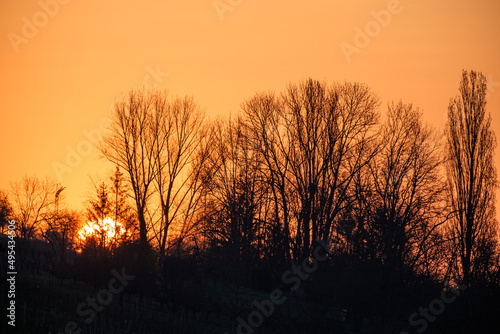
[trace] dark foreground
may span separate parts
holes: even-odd
[[[24,269],[16,276],[16,327],[7,326],[3,332],[22,333],[274,333],[484,333],[497,333],[500,310],[500,287],[491,284],[469,288],[406,274],[400,270],[375,263],[354,264],[343,258],[333,258],[309,267],[295,266],[246,270],[243,263],[231,263],[215,259],[199,262],[189,256],[179,254],[165,259],[164,270],[159,270],[146,259],[108,260],[77,257],[73,265],[49,266],[31,266],[24,263]],[[2,280],[2,295],[6,295],[6,280]]]

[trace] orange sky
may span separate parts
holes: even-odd
[[[456,95],[462,69],[472,69],[483,72],[489,80],[488,110],[492,113],[494,130],[500,138],[500,44],[497,35],[500,31],[500,2],[491,0],[473,2],[461,0],[432,1],[428,0],[354,1],[326,0],[299,1],[229,0],[182,1],[178,0],[113,1],[73,0],[1,0],[0,6],[0,67],[1,109],[0,136],[1,143],[0,188],[7,189],[10,181],[29,175],[57,177],[53,167],[54,163],[66,164],[68,150],[87,149],[85,131],[98,131],[101,122],[109,116],[114,98],[145,82],[168,90],[175,95],[192,95],[206,110],[210,117],[238,112],[240,103],[258,91],[269,90],[282,91],[288,83],[311,77],[329,81],[357,81],[366,83],[381,97],[384,108],[388,102],[401,99],[423,109],[426,120],[443,129],[449,99]],[[99,161],[97,149],[92,148],[61,177],[69,204],[75,208],[81,207],[90,186],[89,176],[98,173],[104,177],[112,167]],[[348,45],[358,50],[346,57],[341,47]],[[356,34],[367,29],[369,34],[364,40]]]

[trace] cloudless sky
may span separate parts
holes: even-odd
[[[53,164],[67,165],[68,150],[87,149],[79,162],[59,179],[66,188],[67,203],[74,208],[82,208],[90,187],[89,175],[108,176],[114,167],[98,159],[98,149],[85,147],[85,131],[96,133],[105,119],[110,117],[113,101],[134,87],[147,83],[169,91],[171,95],[192,95],[211,118],[237,113],[242,102],[259,91],[282,91],[287,85],[310,77],[328,82],[343,81],[364,82],[381,97],[383,112],[389,102],[401,99],[422,109],[426,121],[443,130],[449,99],[457,94],[462,69],[481,71],[489,79],[488,111],[492,113],[494,131],[500,137],[500,19],[500,2],[491,0],[473,1],[457,0],[346,1],[334,0],[290,1],[238,0],[160,0],[131,1],[59,0],[1,0],[0,5],[0,142],[0,189],[8,189],[10,180],[19,180],[24,174],[57,178]],[[348,45],[358,50],[347,57],[340,45]],[[358,33],[367,29],[369,34],[364,40]],[[391,16],[379,14],[380,24],[375,18],[380,11]],[[500,165],[500,157],[497,150],[496,162]]]

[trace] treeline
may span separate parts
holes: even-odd
[[[99,145],[103,155],[117,166],[108,183],[94,181],[95,199],[88,199],[84,215],[59,207],[64,188],[48,180],[27,177],[12,185],[10,196],[4,191],[1,196],[2,222],[11,217],[16,219],[19,236],[25,238],[43,237],[58,246],[62,252],[74,243],[83,221],[96,222],[101,229],[93,238],[96,245],[102,247],[137,240],[144,247],[152,247],[161,259],[175,248],[228,251],[238,261],[265,261],[274,266],[297,262],[310,256],[316,240],[329,240],[337,251],[357,261],[377,259],[386,264],[439,279],[455,279],[466,284],[472,281],[498,279],[498,228],[495,215],[496,172],[492,156],[496,143],[491,127],[491,119],[485,108],[486,80],[481,73],[463,71],[459,95],[450,101],[445,134],[422,122],[422,112],[412,105],[401,102],[389,104],[382,118],[379,98],[365,85],[354,83],[336,83],[331,85],[310,79],[298,84],[290,84],[283,93],[260,93],[242,103],[240,114],[224,120],[207,121],[198,105],[190,98],[169,99],[166,92],[134,90],[115,104],[111,133]],[[102,222],[107,218],[117,224],[113,240],[105,240],[109,235]]]
[[[310,79],[298,84],[291,84],[282,94],[260,93],[241,104],[241,113],[226,120],[207,122],[198,106],[189,98],[168,99],[166,92],[133,91],[116,104],[112,132],[101,145],[103,155],[124,171],[133,194],[141,245],[154,245],[161,258],[167,254],[169,246],[227,252],[239,263],[267,262],[272,267],[298,262],[310,256],[316,239],[329,240],[335,245],[335,251],[350,257],[354,261],[379,260],[385,264],[438,279],[455,279],[467,285],[471,282],[498,280],[498,229],[495,215],[494,194],[497,185],[493,156],[495,138],[491,128],[491,119],[485,108],[486,80],[481,73],[463,71],[460,86],[460,95],[450,101],[447,127],[444,135],[423,122],[421,112],[412,105],[401,102],[389,104],[384,119],[380,119],[380,100],[367,86],[355,83],[339,83],[330,85]]]
[[[104,157],[117,166],[109,182],[94,182],[95,196],[86,203],[86,212],[82,214],[58,207],[64,188],[52,182],[26,178],[12,187],[10,196],[5,192],[0,196],[2,220],[16,218],[19,236],[25,238],[43,237],[60,250],[61,256],[76,245],[88,253],[113,254],[125,247],[149,256],[165,274],[175,257],[195,259],[209,268],[213,275],[232,277],[241,283],[250,276],[262,288],[270,289],[277,284],[287,267],[311,259],[318,240],[329,240],[331,255],[349,278],[353,272],[370,276],[373,281],[390,279],[388,284],[414,285],[450,281],[469,287],[500,286],[500,250],[495,208],[496,172],[493,155],[496,144],[490,114],[486,112],[486,79],[482,73],[462,71],[458,96],[450,100],[445,132],[423,123],[421,111],[410,103],[389,103],[384,113],[378,96],[364,84],[346,82],[330,84],[310,79],[289,86],[282,93],[260,92],[242,103],[241,112],[228,118],[209,122],[192,98],[170,98],[165,91],[133,90],[115,104],[111,129],[99,146]],[[329,283],[343,281],[330,267],[307,292],[312,295],[348,300],[348,296],[321,294]],[[85,221],[97,223],[97,227],[78,245],[77,240]],[[109,234],[105,220],[112,219],[116,233]],[[378,275],[380,268],[390,268],[390,274]],[[366,287],[365,296],[375,292]]]

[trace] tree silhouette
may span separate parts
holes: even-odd
[[[499,312],[500,280],[500,252],[494,203],[497,182],[493,159],[496,142],[485,107],[486,80],[480,73],[463,71],[459,96],[450,102],[445,135],[424,122],[421,110],[402,101],[389,104],[385,118],[379,119],[379,99],[366,85],[346,82],[329,84],[312,79],[290,84],[281,93],[259,93],[242,103],[240,114],[209,122],[192,98],[168,98],[166,91],[134,90],[115,104],[111,133],[104,137],[99,149],[115,165],[108,180],[91,179],[93,188],[82,214],[64,206],[64,187],[49,180],[26,178],[12,185],[11,193],[0,192],[0,219],[4,230],[7,219],[16,219],[19,238],[15,239],[19,273],[43,274],[36,280],[24,275],[17,290],[30,319],[26,331],[55,330],[68,320],[67,305],[80,317],[70,317],[92,332],[113,328],[118,332],[164,333],[166,326],[173,332],[226,331],[279,333],[358,332],[362,333],[431,332],[487,332]],[[8,236],[0,235],[0,258],[12,262],[14,246]],[[83,240],[82,251],[75,255],[71,250],[74,239]],[[96,311],[92,325],[81,314]],[[61,275],[60,287],[53,286],[54,275]],[[88,286],[79,281],[94,284],[93,298]],[[89,235],[78,239],[78,231]],[[28,298],[38,292],[40,298]]]
[[[25,176],[19,181],[11,183],[11,188],[13,211],[13,217],[16,222],[18,236],[24,238],[31,239],[41,235],[41,225],[44,219],[44,215],[50,211],[56,200],[56,193],[59,187],[53,180],[46,178],[42,180],[38,178]]]
[[[63,264],[68,260],[68,252],[74,249],[73,247],[78,231],[81,226],[81,219],[80,214],[76,211],[72,211],[65,209],[59,210],[45,219],[46,225],[42,234],[45,240],[47,240],[51,246],[53,251],[56,256],[56,261]]]
[[[123,173],[122,173],[117,165],[115,171],[111,177],[111,185],[109,195],[109,199],[111,203],[111,208],[109,216],[113,218],[115,233],[112,247],[113,246],[115,248],[124,243],[129,241],[133,241],[137,239],[136,233],[137,229],[134,225],[135,219],[133,210],[130,205],[128,200],[129,194],[128,195],[129,189],[125,181]]]
[[[150,197],[152,184],[155,176],[153,147],[156,139],[150,130],[152,121],[153,97],[150,92],[140,91],[131,91],[128,96],[115,103],[111,133],[104,138],[99,148],[105,157],[127,173],[127,179],[132,189],[139,228],[140,242],[143,247],[147,248],[149,244],[147,233],[149,224],[146,220],[146,207]]]
[[[450,230],[451,235],[454,239],[454,249],[458,255],[459,263],[459,274],[463,282],[467,286],[487,272],[490,268],[495,248],[497,223],[495,216],[495,190],[497,186],[497,178],[493,157],[496,144],[495,136],[491,128],[491,115],[486,112],[486,94],[487,86],[486,79],[483,74],[472,71],[463,71],[459,89],[460,94],[450,101],[448,112],[448,120],[446,128],[447,140],[447,169],[449,194],[454,215]]]
[[[154,167],[154,194],[157,196],[161,212],[160,225],[156,230],[155,236],[159,245],[160,258],[164,256],[170,236],[169,232],[173,224],[183,225],[183,221],[188,221],[195,208],[193,199],[196,194],[197,184],[196,179],[203,164],[203,160],[196,161],[198,150],[203,140],[204,131],[201,131],[204,115],[199,106],[189,97],[168,100],[166,92],[154,92],[153,97],[153,109],[151,113],[151,121],[150,129],[153,140],[153,146],[152,163]]]
[[[265,166],[263,170],[274,201],[274,231],[279,232],[284,242],[285,257],[291,248],[294,258],[301,259],[309,256],[314,241],[318,239],[328,239],[335,235],[337,219],[347,199],[347,190],[351,184],[355,175],[373,156],[375,152],[370,144],[375,138],[373,129],[378,119],[378,98],[364,85],[347,83],[328,86],[323,83],[309,79],[297,85],[291,84],[281,97],[277,97],[272,94],[259,94],[244,103],[243,109],[249,131],[249,141],[255,151],[259,153]]]
[[[266,194],[266,188],[262,181],[262,176],[258,169],[260,165],[255,152],[249,146],[244,133],[245,129],[241,119],[217,124],[216,131],[212,144],[212,151],[203,171],[205,176],[204,191],[207,197],[208,207],[211,212],[205,216],[206,222],[204,232],[209,236],[208,241],[213,247],[221,247],[230,254],[235,261],[246,261],[256,258],[256,254],[262,251],[262,243],[265,239],[264,208],[265,202],[263,198]]]
[[[193,200],[199,185],[197,181],[203,161],[198,161],[200,144],[204,141],[203,137],[206,132],[201,131],[204,116],[199,106],[190,98],[167,99],[167,92],[148,90],[132,90],[127,97],[115,104],[114,119],[111,127],[112,133],[104,138],[100,148],[105,157],[127,172],[127,180],[132,189],[139,226],[140,243],[144,247],[149,247],[152,239],[157,242],[160,257],[164,257],[169,241],[169,231],[173,224],[183,225],[183,221],[190,220],[198,202]]]
[[[108,239],[108,228],[107,221],[112,213],[112,204],[109,198],[109,192],[108,187],[104,181],[99,184],[94,184],[96,194],[96,198],[89,200],[86,213],[86,217],[89,223],[95,224],[97,228],[90,235],[96,237],[97,243],[97,248],[101,251],[107,250],[110,245],[111,240]]]
[[[440,137],[437,131],[422,123],[422,113],[411,105],[400,103],[389,105],[386,122],[382,126],[380,137],[381,148],[377,155],[369,164],[373,194],[371,198],[372,209],[369,229],[373,238],[370,244],[386,264],[415,271],[420,266],[428,266],[435,261],[429,261],[432,252],[434,236],[439,234],[438,227],[443,224],[443,193],[444,185],[441,154],[442,150]]]
[[[76,211],[67,209],[64,204],[64,187],[59,186],[55,194],[54,206],[52,206],[50,210],[45,213],[43,218],[44,222],[44,226],[42,229],[42,236],[51,246],[56,258],[55,260],[56,264],[64,264],[67,260],[68,251],[72,250],[78,231],[81,226],[81,219],[80,214]]]
[[[1,191],[0,192],[0,228],[2,232],[6,229],[8,224],[8,220],[10,220],[13,214],[11,205],[8,196],[7,192]]]

